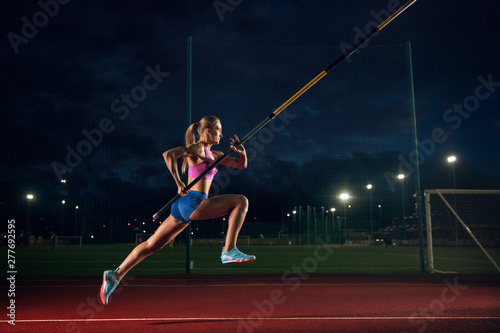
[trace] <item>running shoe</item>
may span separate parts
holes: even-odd
[[[235,247],[236,248],[234,248],[228,252],[224,252],[224,247],[222,250],[221,256],[221,260],[223,264],[234,263],[244,263],[253,261],[257,258],[253,255],[249,255],[245,254],[240,251]]]
[[[118,285],[119,283],[116,279],[116,272],[117,272],[119,268],[118,267],[115,271],[111,270],[104,271],[103,276],[103,282],[100,291],[100,297],[103,304],[106,305],[108,302],[108,298]]]

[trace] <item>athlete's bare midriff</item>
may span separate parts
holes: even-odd
[[[213,180],[207,179],[202,179],[196,183],[191,189],[192,190],[202,192],[208,195],[212,181]],[[188,178],[188,186],[194,179],[190,177],[189,177]]]

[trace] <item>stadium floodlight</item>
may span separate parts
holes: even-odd
[[[34,199],[34,195],[32,194],[27,194],[26,198],[29,200],[33,200]]]
[[[398,174],[397,178],[401,180],[403,180],[405,177],[405,175],[403,174]]]
[[[341,200],[345,201],[349,199],[350,197],[350,195],[349,194],[344,192],[345,193],[341,193],[339,197]]]
[[[456,156],[452,155],[450,156],[448,156],[447,159],[448,163],[452,163],[456,162]]]

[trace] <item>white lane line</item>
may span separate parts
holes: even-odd
[[[103,322],[126,321],[234,321],[243,320],[247,321],[252,320],[264,320],[268,321],[279,320],[336,320],[340,321],[359,320],[413,320],[417,319],[436,320],[500,320],[500,317],[484,316],[449,316],[445,317],[441,316],[423,317],[418,316],[414,317],[386,317],[380,316],[382,317],[276,317],[242,318],[220,317],[199,317],[173,318],[169,317],[159,318],[113,318],[83,319],[79,318],[73,319],[29,319],[25,320],[21,319],[16,319],[16,323],[32,323],[65,322]],[[0,323],[7,323],[9,320],[0,320]]]

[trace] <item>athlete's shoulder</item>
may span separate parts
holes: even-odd
[[[186,145],[186,149],[189,154],[194,155],[201,158],[204,158],[205,154],[204,148],[202,144],[198,142],[196,143],[191,144],[187,146]]]
[[[203,147],[201,143],[197,142],[198,143],[193,143],[189,145],[186,146],[186,149],[189,151],[197,151],[201,149],[203,149]]]
[[[222,157],[224,154],[223,152],[219,151],[211,150],[211,152],[217,159]]]

